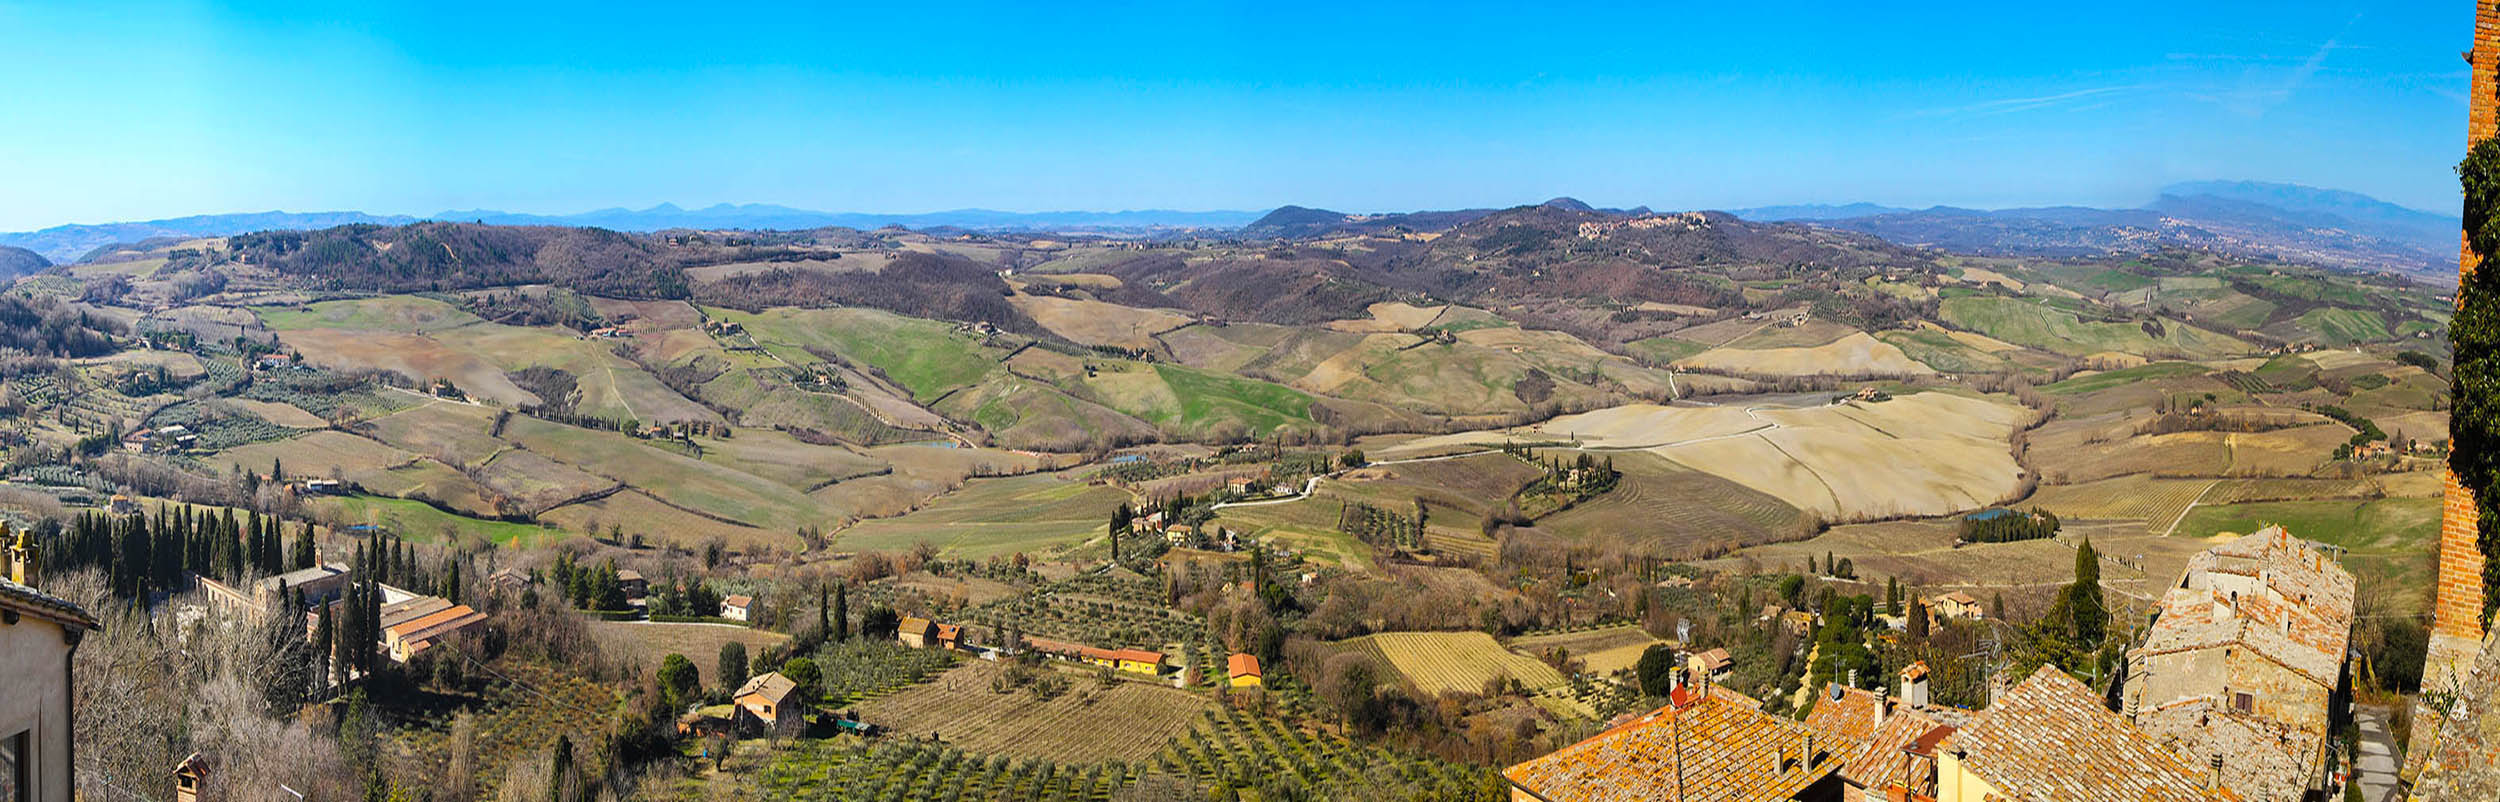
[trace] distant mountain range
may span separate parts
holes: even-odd
[[[953,227],[982,230],[1118,231],[1209,228],[1234,230],[1260,217],[1258,211],[1173,211],[1169,210],[1013,212],[967,209],[911,214],[834,213],[767,204],[722,204],[692,210],[665,203],[645,209],[612,208],[568,215],[542,215],[485,210],[457,210],[421,217],[370,214],[350,211],[302,213],[270,212],[195,216],[136,222],[63,225],[31,232],[0,233],[0,246],[31,250],[54,263],[74,262],[99,248],[117,243],[134,243],[156,238],[222,236],[261,230],[316,229],[359,223],[394,225],[430,220],[516,225],[592,226],[623,231],[656,231],[676,228],[789,230],[834,227],[869,229],[898,225],[913,228]]]
[[[2182,246],[2347,269],[2396,271],[2427,278],[2454,275],[2458,216],[2407,208],[2350,192],[2276,183],[2208,181],[2165,186],[2152,203],[2131,210],[2068,206],[1983,210],[1940,206],[1918,210],[1867,203],[1771,206],[1731,210],[1736,217],[1757,222],[1795,222],[1874,235],[1906,245],[1983,255],[2081,257]],[[21,248],[55,264],[74,262],[105,246],[166,237],[218,236],[272,229],[318,229],[357,223],[399,225],[426,219],[506,225],[586,226],[640,232],[679,228],[800,230],[825,227],[1118,232],[1222,229],[1250,239],[1294,239],[1340,233],[1443,232],[1486,218],[1499,210],[1477,209],[1361,214],[1289,205],[1265,212],[1173,210],[1013,212],[967,209],[912,214],[834,213],[769,204],[721,204],[692,210],[665,203],[645,209],[612,208],[567,215],[543,215],[484,210],[452,210],[422,218],[347,211],[304,213],[273,212],[195,216],[152,221],[60,226],[32,232],[0,234],[0,249]],[[1648,208],[1596,209],[1571,198],[1555,198],[1538,207],[1632,217],[1651,213]],[[34,259],[0,257],[0,278],[43,269]]]
[[[897,225],[912,228],[951,227],[986,230],[1105,230],[1171,228],[1237,228],[1259,217],[1257,211],[1176,211],[1172,210],[1008,212],[984,209],[964,209],[912,214],[840,213],[806,210],[771,204],[722,204],[691,210],[665,203],[643,210],[612,208],[570,215],[538,215],[485,210],[445,211],[429,219],[511,225],[555,225],[592,226],[631,231],[655,231],[675,228],[792,230],[827,227],[845,227],[865,230]]]
[[[2454,278],[2459,217],[2403,207],[2351,192],[2277,183],[2213,181],[2176,184],[2162,189],[2153,202],[2134,210],[2067,206],[1982,210],[1940,206],[1916,210],[1867,204],[1758,207],[1731,211],[1741,218],[1760,221],[1795,221],[1877,235],[1899,243],[1984,255],[2079,257],[2171,247],[2189,247],[2347,269],[2393,271],[2431,278]]]

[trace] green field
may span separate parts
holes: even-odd
[[[300,306],[265,306],[253,308],[267,328],[274,330],[335,329],[423,333],[479,323],[480,319],[444,301],[413,295],[392,295],[373,298],[329,301]]]
[[[756,342],[789,362],[804,364],[818,361],[804,352],[807,347],[828,349],[860,365],[872,367],[911,393],[916,401],[927,403],[956,389],[976,383],[996,369],[1005,352],[983,345],[978,335],[955,332],[950,324],[864,309],[833,309],[811,310],[780,308],[752,314],[729,310],[706,309],[709,314],[744,325]]]
[[[629,484],[669,504],[756,527],[787,532],[803,525],[822,524],[826,515],[819,505],[798,490],[753,475],[654,447],[622,434],[563,426],[520,416],[507,425],[506,438],[543,455],[558,455],[566,462],[589,473]]]
[[[1310,395],[1280,385],[1166,364],[1156,364],[1153,369],[1171,390],[1177,402],[1176,416],[1140,416],[1158,423],[1174,423],[1192,430],[1212,422],[1236,420],[1249,424],[1254,431],[1263,432],[1277,427],[1309,422]]]
[[[2384,320],[2377,312],[2357,309],[2321,307],[2302,314],[2296,321],[2303,327],[2315,333],[2328,344],[2341,345],[2388,339],[2390,335]]]
[[[2339,500],[2262,502],[2199,506],[2188,513],[2175,532],[2182,536],[2203,537],[2219,532],[2249,533],[2270,524],[2280,524],[2296,536],[2347,548],[2343,563],[2363,585],[2396,588],[2401,609],[2422,610],[2427,603],[2441,511],[2440,498],[2386,498],[2367,501]]]
[[[974,559],[1019,552],[1038,554],[1055,547],[1071,545],[1101,535],[1114,508],[1132,499],[1129,493],[1106,486],[1072,482],[1052,473],[968,481],[960,490],[940,497],[919,510],[897,517],[864,521],[833,535],[837,550],[904,550],[924,541],[953,556]]]
[[[1899,348],[1912,359],[1942,372],[1955,373],[1984,373],[2018,369],[2021,365],[1996,354],[1972,346],[1955,339],[1947,331],[1931,328],[1922,328],[1915,331],[1887,331],[1877,335],[1880,340]]]
[[[2162,321],[2163,334],[2157,338],[2136,322],[2086,322],[2073,312],[2059,307],[2081,305],[2061,299],[2043,299],[1979,296],[1948,298],[1941,303],[1939,315],[1948,322],[2004,341],[2075,356],[2111,351],[2144,354],[2175,354],[2203,357],[2242,353],[2252,349],[2247,343],[2174,320]]]
[[[1711,348],[1708,344],[1679,339],[1671,336],[1662,335],[1633,341],[1625,344],[1625,349],[1654,363],[1665,363],[1691,356]]]
[[[414,542],[449,543],[473,535],[503,546],[534,546],[564,533],[532,524],[487,520],[454,515],[417,501],[369,496],[322,497],[309,502],[316,516],[344,525],[376,523],[389,533]]]
[[[2187,362],[2157,362],[2139,366],[2077,376],[2041,387],[2042,391],[2054,394],[2082,394],[2131,384],[2142,381],[2182,376],[2200,375],[2208,371],[2205,366]]]

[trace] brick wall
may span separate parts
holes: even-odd
[[[2433,635],[2475,643],[2481,641],[2480,613],[2482,605],[2481,570],[2483,560],[2476,543],[2477,520],[2473,496],[2451,475],[2446,480],[2438,579],[2434,609]],[[2476,0],[2472,47],[2466,57],[2472,68],[2467,146],[2493,135],[2500,127],[2500,108],[2496,108],[2495,97],[2500,91],[2500,0]],[[2477,268],[2477,259],[2460,234],[2460,278]],[[2433,654],[2434,668],[2440,668],[2442,654]],[[2426,672],[2426,679],[2439,672]]]

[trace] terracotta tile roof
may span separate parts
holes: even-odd
[[[1915,710],[1900,708],[1880,723],[1862,748],[1842,755],[1841,776],[1851,784],[1862,788],[1883,789],[1897,785],[1918,793],[1933,781],[1933,750],[1937,743],[1954,731],[1952,727]]]
[[[952,641],[959,640],[961,635],[961,625],[940,623],[935,625],[935,637],[942,641]]]
[[[727,596],[722,599],[723,605],[727,607],[747,607],[751,605],[753,601],[752,596],[740,594]]]
[[[1751,709],[1761,709],[1761,702],[1745,694],[1723,686],[1711,685],[1705,689],[1701,686],[1688,684],[1672,690],[1668,697],[1674,706],[1680,707],[1688,705],[1702,698],[1705,690],[1708,696],[1732,702]],[[1644,714],[1635,712],[1625,714],[1610,722],[1609,727],[1632,720]]]
[[[760,695],[777,706],[783,703],[797,687],[794,682],[778,672],[772,672],[751,678],[733,694],[733,699],[750,695]]]
[[[452,605],[447,599],[433,596],[422,596],[382,606],[380,610],[380,622],[386,631],[408,622],[449,609]]]
[[[1547,802],[1626,802],[1637,801],[1748,802],[1788,799],[1834,772],[1838,762],[1813,741],[1811,731],[1800,725],[1713,694],[1683,707],[1668,706],[1562,750],[1506,769],[1503,776],[1516,788]]]
[[[1864,689],[1850,688],[1837,683],[1828,683],[1823,695],[1817,699],[1805,722],[1808,727],[1832,741],[1834,750],[1842,749],[1844,743],[1851,747],[1861,746],[1873,738],[1884,717],[1886,702],[1882,695]]]
[[[465,605],[454,605],[386,629],[387,635],[403,641],[418,641],[429,640],[485,620],[486,616]]]
[[[926,636],[931,632],[932,624],[930,620],[918,617],[903,617],[900,622],[898,631],[902,634],[914,634]]]
[[[1698,654],[1694,656],[1701,661],[1704,666],[1715,672],[1724,669],[1732,664],[1732,658],[1726,648],[1715,648]]]
[[[1959,755],[1963,766],[1992,785],[2007,799],[2067,802],[2203,802],[2238,799],[2227,790],[2206,790],[2203,770],[2194,769],[2111,712],[2088,687],[2052,667],[2043,667],[1947,739],[1941,748]]]
[[[1233,653],[1227,659],[1228,677],[1261,676],[1261,666],[1256,656],[1245,653]]]
[[[101,629],[99,622],[77,604],[0,576],[0,606],[45,619],[66,626],[73,626],[89,629]]]

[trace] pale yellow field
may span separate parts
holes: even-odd
[[[1513,679],[1531,690],[1560,686],[1567,681],[1558,671],[1540,661],[1508,651],[1484,632],[1387,632],[1355,639],[1347,644],[1374,650],[1422,693],[1434,696],[1446,691],[1481,693],[1488,680],[1498,677]]]
[[[1372,317],[1365,319],[1331,321],[1323,325],[1334,330],[1356,332],[1396,332],[1421,328],[1429,324],[1445,310],[1446,306],[1420,307],[1401,302],[1382,302],[1370,305],[1367,310]]]
[[[2020,350],[2019,346],[1973,332],[1946,329],[1931,322],[1921,321],[1921,327],[1942,332],[1953,339],[1983,352],[1992,353]]]
[[[1686,466],[1726,478],[1827,518],[1854,519],[1895,515],[1938,515],[1990,505],[2015,491],[2021,469],[2010,453],[2010,435],[2028,413],[2012,403],[1927,391],[1882,402],[1778,408],[1630,405],[1563,417],[1533,427],[1418,438],[1381,451],[1382,458],[1447,452],[1467,446],[1521,441],[1576,439],[1596,449],[1646,449]]]
[[[2364,352],[2345,350],[2322,350],[2305,354],[2304,357],[2325,370],[2334,370],[2354,366],[2382,362],[2386,361],[2375,355]]]
[[[462,391],[509,405],[539,404],[539,398],[515,385],[500,367],[471,353],[456,350],[423,335],[335,329],[308,329],[281,332],[281,340],[301,353],[310,364],[344,370],[373,368],[394,371],[421,381],[449,377]]]
[[[1755,375],[1795,376],[1806,375],[1931,375],[1935,370],[1912,359],[1898,347],[1881,341],[1863,332],[1855,332],[1833,343],[1812,347],[1756,349],[1718,348],[1675,361],[1678,367]]]
[[[1994,283],[2021,293],[2027,286],[2024,282],[1987,269],[1974,267],[1963,267],[1962,272],[1962,279],[1972,284],[1983,285]]]
[[[1112,346],[1122,348],[1152,348],[1156,346],[1153,335],[1187,325],[1191,320],[1188,316],[1163,310],[1141,309],[1090,300],[1018,294],[1010,297],[1010,302],[1045,328],[1079,344]]]

